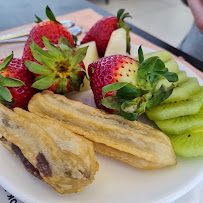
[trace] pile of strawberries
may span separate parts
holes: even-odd
[[[22,59],[13,58],[13,53],[5,59],[0,60],[0,101],[6,105],[12,107],[20,107],[26,109],[29,101],[36,92],[46,89],[48,89],[56,93],[63,94],[72,91],[79,91],[81,85],[85,74],[84,72],[85,68],[82,60],[84,59],[88,47],[81,48],[75,51],[73,36],[70,33],[62,24],[57,21],[49,7],[47,5],[46,13],[49,20],[43,22],[40,18],[36,16],[38,21],[31,31],[25,44]],[[100,57],[103,57],[105,51],[112,32],[121,27],[127,29],[123,21],[124,17],[129,17],[128,13],[124,15],[124,9],[121,9],[118,13],[118,17],[106,17],[97,22],[89,31],[83,39],[81,43],[95,41],[97,46],[98,52]],[[124,64],[132,61],[128,60],[135,60],[120,56],[119,59],[119,63],[108,73],[104,70],[106,75],[103,79],[108,78],[112,79],[103,80],[103,82],[97,84],[97,79],[100,75],[95,72],[93,80],[91,84],[93,89],[97,88],[99,84],[99,91],[96,97],[98,101],[98,107],[101,97],[101,88],[105,85],[113,82],[114,81],[120,81],[121,76],[115,76],[119,69],[123,68]],[[105,60],[106,65],[110,61],[115,61],[116,57],[110,57]],[[97,94],[96,89],[93,93]],[[93,66],[97,65],[95,62]],[[92,76],[91,71],[90,74]]]

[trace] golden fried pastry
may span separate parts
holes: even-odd
[[[176,158],[172,147],[168,137],[160,131],[155,129],[152,127],[136,121],[129,121],[117,115],[108,114],[98,109],[91,107],[80,102],[68,99],[64,96],[55,94],[49,91],[44,91],[33,96],[29,103],[28,107],[30,111],[39,115],[48,116],[57,119],[65,124],[66,128],[73,132],[82,135],[95,143],[96,151],[102,154],[114,157],[135,167],[146,169],[150,169],[159,168],[176,164]]]
[[[59,122],[50,118],[49,120],[20,109],[15,109],[15,113],[0,104],[0,132],[3,136],[1,140],[4,146],[21,160],[27,170],[32,174],[46,182],[58,192],[61,193],[71,193],[81,191],[83,187],[91,183],[98,168],[98,165],[95,159],[94,147],[92,143],[84,138],[69,131]]]

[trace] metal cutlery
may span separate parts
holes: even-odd
[[[25,42],[27,39],[27,37],[23,36],[22,37],[18,37],[5,39],[1,40],[0,38],[0,44],[5,43],[10,43]],[[69,28],[69,30],[71,34],[76,36],[82,32],[82,29],[80,27],[76,26]]]
[[[13,32],[8,34],[0,35],[0,40],[12,39],[13,38],[21,37],[29,35],[29,34],[31,30],[31,27],[30,29],[26,29],[18,31]],[[75,25],[75,22],[71,20],[68,20],[60,22],[66,27],[69,28]]]

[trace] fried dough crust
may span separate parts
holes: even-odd
[[[176,158],[172,146],[168,137],[160,131],[155,129],[152,127],[136,121],[129,121],[117,115],[108,114],[100,110],[77,101],[69,99],[64,96],[55,94],[49,91],[43,91],[42,93],[38,93],[32,97],[28,106],[28,110],[39,115],[51,117],[56,119],[64,123],[67,129],[75,133],[82,135],[88,139],[104,147],[108,147],[107,151],[112,150],[114,151],[111,156],[123,161],[124,157],[127,153],[130,157],[134,156],[134,163],[130,163],[126,161],[129,164],[136,167],[146,169],[152,169],[159,168],[176,164]],[[141,160],[148,164],[139,164]],[[101,153],[102,150],[96,150]],[[118,151],[120,154],[115,155]]]
[[[17,114],[0,104],[0,133],[11,143],[15,144],[26,158],[38,171],[43,180],[47,183],[59,193],[71,193],[81,191],[84,187],[92,182],[98,166],[96,162],[93,144],[89,141],[69,131],[59,122],[55,120],[51,122],[51,119],[43,119],[36,115],[32,115],[28,112],[18,109],[14,110],[19,113]],[[35,118],[39,121],[34,121]],[[60,142],[63,138],[63,143]],[[81,147],[80,151],[77,150]]]

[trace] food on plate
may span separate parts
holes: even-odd
[[[177,73],[178,77],[178,81],[173,83],[173,84],[175,87],[179,85],[179,84],[187,81],[188,79],[188,78],[185,71],[180,71],[178,72]],[[162,79],[161,78],[156,87],[156,91],[157,90],[162,86],[160,85],[165,85],[163,86],[168,87],[172,85],[172,83],[170,82],[165,78]]]
[[[79,45],[78,48],[87,47],[88,47],[86,55],[84,59],[83,60],[84,66],[85,64],[86,72],[88,69],[89,64],[90,64],[95,61],[99,58],[98,55],[97,49],[95,41],[93,41],[83,44]],[[87,75],[88,77],[88,72]]]
[[[4,138],[1,138],[2,144],[13,154],[19,158],[29,172],[47,183],[59,193],[71,193],[81,191],[83,187],[89,184],[93,181],[95,173],[98,168],[98,165],[95,159],[94,147],[92,143],[84,138],[69,131],[59,122],[50,118],[43,118],[18,108],[14,112],[1,105],[0,106],[0,132]]]
[[[127,119],[132,121],[136,119],[140,114],[166,100],[172,93],[174,86],[172,83],[168,88],[163,85],[156,91],[156,87],[160,79],[164,77],[170,82],[177,82],[178,78],[176,73],[169,72],[162,61],[155,56],[144,60],[143,52],[141,46],[140,46],[138,50],[139,56],[139,62],[127,56],[119,55],[115,55],[102,58],[96,61],[89,65],[88,70],[89,75],[91,80],[91,86],[94,96],[97,107],[105,110],[110,113],[116,112],[120,115]]]
[[[13,53],[10,55],[5,59],[1,59],[0,62],[0,102],[3,103],[8,106],[12,107],[16,107],[27,108],[27,105],[31,97],[36,93],[36,89],[32,88],[31,86],[34,79],[33,75],[28,70],[21,59],[15,58],[13,58]]]
[[[203,125],[201,128],[197,128],[193,130],[188,131],[184,133],[176,135],[169,135],[171,142],[176,153],[176,154],[181,155],[187,157],[199,156],[203,156]]]
[[[165,63],[172,60],[172,55],[170,54],[171,53],[165,50],[160,50],[160,51],[148,53],[149,54],[144,54],[144,60],[145,60],[152,57],[156,56]],[[138,57],[136,57],[136,60],[138,60]]]
[[[195,114],[198,113],[203,105],[203,88],[201,88],[201,90],[188,99],[179,101],[177,102],[162,103],[155,107],[146,111],[147,116],[152,120],[163,120],[178,117],[182,116]]]
[[[169,135],[171,134],[175,134],[177,135],[182,134],[193,129],[198,128],[203,128],[203,105],[202,107],[198,113],[196,114],[189,115],[183,116],[178,117],[165,120],[155,120],[155,122],[160,129],[165,133]],[[203,143],[202,144],[203,146]]]
[[[83,81],[85,69],[84,65],[82,61],[84,59],[88,47],[84,47],[80,48],[75,51],[73,49],[66,38],[62,37],[59,38],[58,46],[53,45],[48,38],[43,36],[42,39],[46,50],[41,49],[33,40],[30,46],[33,55],[37,62],[31,61],[25,61],[25,64],[30,71],[34,73],[36,77],[35,81],[31,86],[35,88],[41,90],[48,89],[52,91],[60,94],[64,94],[68,92],[75,91],[79,91],[81,85]]]
[[[72,47],[74,47],[74,42],[73,38],[71,34],[66,27],[65,27],[60,23],[56,20],[54,15],[48,6],[46,8],[46,14],[49,19],[50,20],[44,21],[43,21],[38,17],[36,15],[37,21],[36,20],[37,25],[34,26],[30,32],[30,33],[24,47],[24,50],[22,58],[23,61],[34,61],[34,58],[30,48],[31,39],[32,40],[41,48],[44,48],[44,44],[42,38],[42,36],[48,37],[52,44],[58,44],[58,41],[60,37],[63,37],[67,39]]]
[[[173,92],[169,98],[164,101],[164,103],[179,101],[189,99],[191,96],[199,91],[200,91],[201,88],[198,82],[197,78],[191,77],[189,77],[187,81],[182,83],[175,87]]]
[[[116,158],[138,168],[147,169],[152,169],[159,168],[176,164],[176,159],[169,139],[166,135],[150,126],[144,124],[136,121],[132,122],[125,119],[117,115],[108,114],[98,109],[86,105],[80,102],[68,99],[64,96],[55,94],[49,91],[44,91],[33,96],[29,103],[29,111],[42,116],[48,116],[59,120],[65,125],[67,129],[75,133],[82,135],[86,138],[96,143],[95,145],[99,152],[106,155],[106,152],[111,152],[108,155]],[[105,147],[105,151],[100,149]]]
[[[146,113],[149,118],[154,121],[161,130],[168,135],[172,143],[174,149],[177,154],[188,157],[195,156],[203,155],[202,153],[203,143],[202,139],[203,119],[203,89],[199,84],[197,78],[188,77],[184,71],[177,72],[179,80],[172,84],[175,86],[171,96],[157,106],[147,110]],[[163,84],[168,87],[171,84],[164,79],[161,79],[156,87],[159,87]],[[173,69],[171,65],[171,70]]]
[[[129,13],[124,13],[125,10],[124,9],[120,9],[117,14],[117,17],[113,16],[105,17],[100,20],[95,24],[93,26],[86,34],[84,38],[82,39],[81,43],[83,44],[91,41],[95,41],[96,43],[97,48],[99,56],[102,57],[103,57],[110,38],[113,31],[118,29],[120,28],[124,28],[126,31],[126,42],[127,46],[125,48],[127,53],[128,52],[130,55],[130,38],[129,34],[130,30],[126,25],[123,20],[127,17],[130,17]]]
[[[166,69],[167,67],[169,71],[172,72],[178,73],[179,71],[179,67],[177,63],[174,59],[172,59],[166,62],[165,63]]]
[[[112,33],[106,49],[105,54],[104,56],[119,55],[117,54],[122,55],[126,55],[126,30],[122,28],[120,28],[118,29],[113,31]]]
[[[109,112],[113,112],[111,111],[113,110],[105,108],[101,103],[102,97],[103,99],[102,92],[102,88],[107,85],[114,83],[121,82],[127,82],[134,85],[137,84],[136,78],[137,78],[138,61],[135,60],[127,56],[119,55],[114,55],[112,56],[104,57],[90,64],[88,69],[89,75],[91,79],[91,88],[94,94],[95,102],[98,108],[104,109]],[[113,93],[109,92],[106,96],[109,96]]]
[[[91,41],[93,42],[84,43],[86,44],[82,44],[77,48],[88,47],[86,55],[84,59],[83,60],[84,66],[85,64],[86,73],[87,77],[85,77],[83,81],[84,85],[81,87],[80,91],[84,91],[90,89],[90,83],[88,79],[87,80],[88,74],[88,68],[89,64],[90,64],[95,61],[99,58],[98,55],[97,49],[95,41]]]

